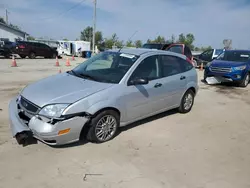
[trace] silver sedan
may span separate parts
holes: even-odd
[[[9,104],[9,109],[10,123],[13,137],[16,137],[19,144],[24,144],[29,134],[48,145],[59,145],[66,144],[78,141],[82,134],[84,133],[86,139],[93,142],[100,143],[105,142],[115,137],[119,128],[127,125],[144,118],[172,109],[176,108],[182,113],[186,113],[190,111],[193,105],[195,96],[198,90],[197,75],[195,68],[187,61],[185,56],[170,52],[157,50],[141,49],[124,49],[120,50],[112,50],[104,52],[94,56],[70,71],[52,76],[26,86]]]

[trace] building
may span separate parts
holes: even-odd
[[[13,28],[10,26],[6,24],[0,22],[0,38],[5,39],[9,39],[9,41],[14,42],[16,42],[16,40],[26,40],[28,35],[27,33],[17,29]]]

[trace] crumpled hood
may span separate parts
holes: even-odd
[[[213,62],[212,60],[211,66],[222,67],[235,67],[245,65],[247,64],[244,62],[240,62],[228,61],[218,60],[214,60]]]
[[[112,86],[113,84],[102,83],[80,78],[67,73],[57,74],[58,75],[48,77],[37,82],[31,84],[24,88],[21,94],[24,98],[41,107],[42,107],[48,104],[63,103],[73,103],[81,99],[98,92],[106,89]]]

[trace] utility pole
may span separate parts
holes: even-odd
[[[94,8],[93,23],[93,35],[92,40],[93,38],[92,45],[92,53],[96,52],[95,51],[95,37],[96,23],[96,6],[97,2],[96,1],[98,0],[94,0]]]
[[[6,24],[8,24],[8,15],[9,13],[7,9],[6,10]]]

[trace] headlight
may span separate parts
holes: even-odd
[[[236,67],[233,67],[233,70],[237,71],[240,70],[245,70],[246,69],[246,65],[242,66]]]
[[[68,104],[55,104],[51,105],[48,105],[43,108],[42,109],[39,113],[41,115],[48,117],[59,118],[62,114],[65,109],[70,105]]]
[[[208,67],[213,63],[211,62],[209,62],[205,65]]]

